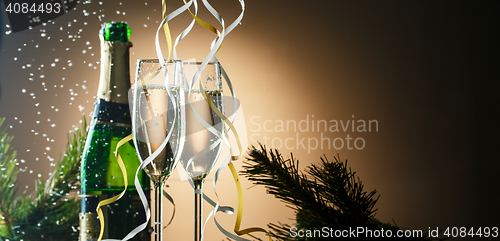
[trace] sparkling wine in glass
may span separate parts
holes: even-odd
[[[174,78],[174,69],[176,65],[172,62],[167,62],[163,70],[158,60],[154,59],[143,59],[137,61],[137,69],[135,82],[132,88],[133,95],[133,124],[134,142],[140,161],[149,163],[143,168],[153,183],[155,191],[154,234],[154,240],[158,241],[162,240],[161,230],[162,230],[161,220],[162,212],[162,189],[165,181],[171,174],[177,164],[183,143],[183,129],[182,124],[184,120],[184,91]]]
[[[222,142],[221,138],[224,134],[224,123],[222,119],[214,110],[215,108],[223,112],[224,108],[220,64],[211,62],[200,70],[201,62],[179,62],[180,67],[176,68],[175,75],[179,78],[187,83],[192,88],[184,88],[185,106],[185,138],[180,160],[189,177],[191,178],[195,187],[195,240],[201,240],[202,228],[202,185],[206,177],[211,171],[218,158],[221,150]],[[200,89],[200,81],[202,85]]]

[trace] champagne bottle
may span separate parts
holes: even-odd
[[[117,162],[114,154],[118,141],[132,133],[127,93],[130,87],[129,60],[129,48],[133,45],[129,42],[130,30],[126,23],[104,23],[99,35],[101,42],[100,80],[93,115],[89,127],[82,158],[80,178],[81,185],[80,196],[80,241],[93,241],[98,239],[101,227],[96,210],[97,205],[100,201],[117,195],[124,190],[124,180],[122,172]],[[103,238],[122,239],[132,230],[145,221],[145,214],[134,184],[135,173],[140,163],[133,145],[130,141],[119,147],[119,153],[127,169],[128,187],[125,195],[119,200],[109,205],[102,207],[105,222]],[[150,190],[149,178],[141,171],[139,179],[149,199]],[[137,241],[150,240],[150,230],[145,230],[131,239]]]

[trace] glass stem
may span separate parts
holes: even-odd
[[[202,187],[203,179],[199,180],[195,180],[193,181],[195,188],[195,241],[201,241],[202,239],[202,217],[203,219],[202,212],[202,201],[203,203],[202,196]]]
[[[162,193],[163,187],[162,183],[156,183],[154,184],[155,192],[155,203],[154,224],[154,241],[162,241]]]

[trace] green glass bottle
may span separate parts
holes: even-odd
[[[103,200],[117,195],[124,190],[124,180],[122,172],[116,160],[114,153],[118,142],[123,138],[131,134],[132,129],[127,95],[130,87],[129,60],[129,48],[133,45],[129,42],[130,30],[126,23],[113,23],[104,23],[99,35],[101,42],[100,80],[97,97],[93,114],[89,127],[84,151],[82,157],[80,179],[81,183],[80,198],[80,241],[94,241],[98,239],[101,227],[96,211],[97,204]],[[128,187],[125,195],[118,201],[102,208],[105,217],[104,234],[103,238],[122,239],[132,230],[145,221],[145,214],[134,184],[135,173],[140,163],[132,142],[129,142],[119,148],[120,155],[127,169]],[[139,178],[148,199],[150,194],[150,182],[145,173],[141,172]],[[134,237],[133,241],[150,241],[150,230],[145,230]]]

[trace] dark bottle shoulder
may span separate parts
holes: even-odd
[[[94,110],[93,114],[93,118],[100,122],[104,123],[117,124],[131,125],[130,109],[128,104],[119,103],[107,101],[102,99],[97,99]]]

